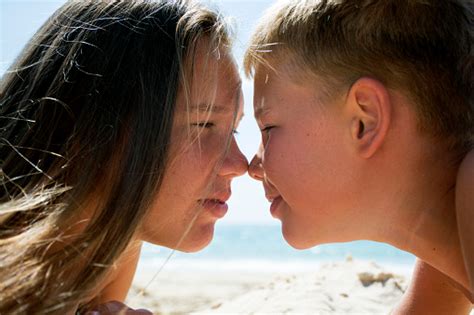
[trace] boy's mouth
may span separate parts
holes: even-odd
[[[267,194],[265,195],[267,196],[265,196],[267,200],[271,203],[276,199],[280,197],[280,195],[276,195],[272,194],[273,195]]]
[[[278,197],[273,198],[271,202],[270,211],[272,217],[277,218],[278,218],[278,216],[277,212],[278,208],[283,201],[283,198],[280,196],[276,196]]]

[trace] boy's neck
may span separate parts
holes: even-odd
[[[395,173],[392,178],[400,178],[398,182],[391,182],[384,185],[389,193],[383,195],[392,197],[384,200],[379,200],[381,207],[387,209],[388,216],[381,218],[381,222],[377,222],[378,226],[376,240],[388,243],[398,248],[412,253],[449,276],[467,288],[469,286],[466,272],[464,267],[457,227],[455,207],[455,186],[457,171],[457,166],[453,165],[451,157],[429,154],[410,170],[406,172],[405,178]]]

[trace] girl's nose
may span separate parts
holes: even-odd
[[[264,177],[264,174],[262,166],[262,156],[263,150],[261,145],[258,151],[252,159],[248,168],[249,175],[254,179],[259,181],[263,181]]]
[[[247,159],[240,150],[234,138],[231,141],[230,147],[223,164],[219,172],[221,176],[232,177],[237,177],[243,175],[248,169],[248,163]]]

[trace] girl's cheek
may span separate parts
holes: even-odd
[[[226,143],[218,134],[213,134],[209,132],[208,134],[201,134],[198,140],[194,141],[191,145],[190,148],[194,157],[193,163],[199,162],[199,164],[205,167],[211,164],[216,162],[222,155],[225,149]]]

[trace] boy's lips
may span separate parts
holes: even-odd
[[[282,203],[283,199],[281,196],[277,196],[277,197],[271,199],[271,203],[270,210],[271,215],[275,218],[277,218],[277,214],[276,212],[280,204]]]
[[[265,196],[267,200],[271,203],[271,202],[278,197],[280,197],[280,194],[276,187],[270,182],[268,178],[264,178],[266,179],[262,182],[265,193]]]
[[[273,194],[266,194],[265,196],[267,200],[271,203],[277,198],[281,196],[276,194],[271,195]]]
[[[265,196],[267,200],[271,203],[270,210],[271,215],[275,218],[278,218],[276,213],[277,209],[281,203],[282,203],[283,199],[278,191],[274,185],[267,181],[264,181],[263,184],[265,192]]]

